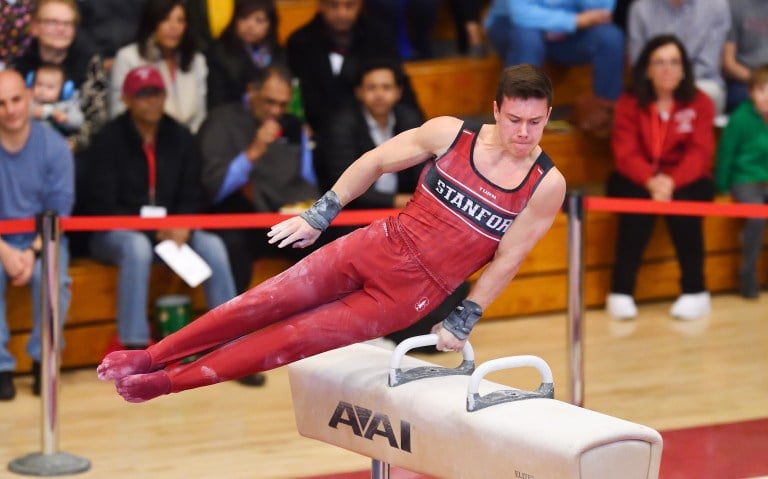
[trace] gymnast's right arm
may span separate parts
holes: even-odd
[[[322,232],[345,205],[361,195],[384,173],[400,171],[442,154],[450,147],[463,123],[460,119],[449,117],[439,117],[428,121],[419,127],[403,132],[363,155],[349,166],[329,191],[308,210],[299,216],[288,219],[272,227],[268,234],[270,244],[278,243],[278,247],[282,248],[288,245],[298,248],[306,247],[314,243]]]

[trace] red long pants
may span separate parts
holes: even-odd
[[[154,366],[161,366],[193,354],[209,351],[192,363],[167,368],[174,392],[212,384],[267,370],[335,348],[382,336],[410,325],[439,305],[449,293],[421,266],[408,240],[398,231],[395,218],[379,221],[337,240],[308,256],[289,269],[202,316],[186,327],[148,348]]]

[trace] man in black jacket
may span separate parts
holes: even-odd
[[[215,212],[228,213],[276,212],[297,203],[312,202],[320,196],[317,188],[310,180],[307,168],[311,166],[300,119],[286,113],[286,108],[291,98],[291,76],[283,67],[271,66],[255,73],[246,88],[248,105],[237,102],[220,105],[209,113],[198,134],[203,156],[203,186]],[[262,229],[228,229],[218,232],[227,246],[238,294],[249,289],[254,261],[259,257],[270,255],[289,256],[296,261],[308,253],[303,249],[281,250],[267,243],[266,231]]]
[[[387,58],[400,63],[401,59],[396,42],[387,27],[375,19],[361,13],[364,0],[318,0],[318,13],[311,21],[294,32],[287,41],[287,55],[290,69],[300,82],[304,104],[304,111],[308,122],[315,132],[319,131],[331,114],[343,106],[353,104],[355,82],[359,67],[363,61],[372,58]],[[404,86],[404,101],[419,108],[407,77]]]
[[[123,100],[126,104],[127,111],[106,124],[80,159],[78,194],[79,209],[83,214],[161,216],[168,214],[190,214],[204,211],[201,181],[201,156],[193,137],[188,129],[164,113],[165,87],[159,71],[149,65],[130,70],[123,85]],[[209,308],[218,306],[235,296],[235,288],[225,247],[219,236],[200,230],[166,228],[155,231],[117,230],[95,232],[90,239],[91,255],[98,260],[119,267],[117,316],[119,340],[126,349],[144,347],[150,342],[150,335],[146,313],[150,268],[154,258],[153,245],[159,241],[172,240],[180,246],[186,243],[206,261],[213,273],[203,284]]]
[[[404,80],[404,75],[398,63],[384,59],[374,59],[361,65],[354,91],[356,101],[333,114],[322,130],[318,147],[318,157],[315,163],[321,190],[328,190],[347,168],[358,158],[368,151],[401,132],[420,126],[424,120],[420,112],[409,104],[401,102]],[[367,191],[348,206],[354,208],[402,208],[411,197],[417,183],[421,168],[415,167],[398,172],[384,175]]]

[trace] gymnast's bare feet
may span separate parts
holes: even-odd
[[[104,380],[110,380],[119,379],[130,375],[146,373],[150,372],[152,367],[152,359],[149,353],[145,350],[122,350],[113,352],[105,356],[101,363],[97,368],[97,374],[99,379]]]
[[[130,375],[117,380],[116,383],[116,390],[127,402],[136,403],[147,401],[171,392],[171,381],[164,369],[150,373]]]

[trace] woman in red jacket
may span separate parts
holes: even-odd
[[[621,96],[616,106],[612,137],[612,147],[617,169],[607,182],[607,194],[614,197],[635,198],[648,198],[658,201],[682,200],[707,201],[713,199],[713,184],[711,173],[715,145],[713,126],[715,111],[711,100],[694,86],[693,72],[684,45],[673,35],[663,35],[650,39],[634,66],[632,89]],[[681,271],[681,295],[673,305],[669,314],[680,319],[695,319],[709,313],[710,301],[705,285],[703,270],[703,238],[701,217],[670,215],[665,218],[676,252]],[[655,215],[624,214],[619,216],[618,233],[611,291],[607,298],[606,307],[609,314],[617,319],[630,319],[638,314],[633,298],[637,271],[654,226]]]

